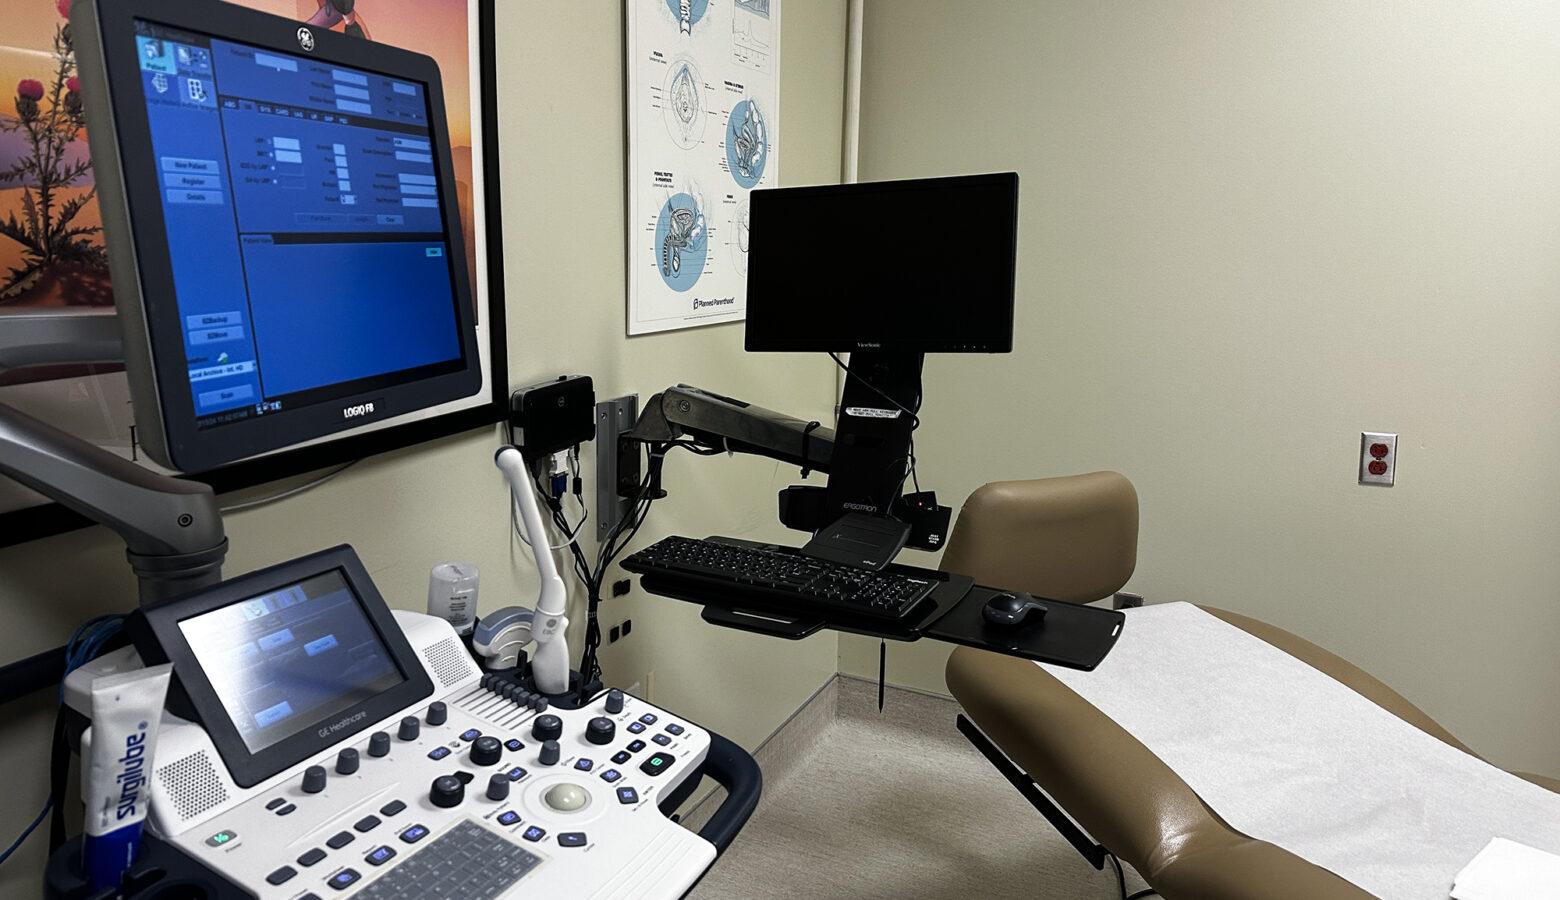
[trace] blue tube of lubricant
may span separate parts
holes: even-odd
[[[122,873],[135,860],[150,798],[148,788],[153,756],[172,665],[164,664],[139,670],[97,678],[91,683],[91,730],[89,762],[83,787],[86,808],[83,865],[95,891],[119,885]]]

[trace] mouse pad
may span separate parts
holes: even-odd
[[[940,618],[922,627],[922,637],[990,650],[995,652],[1086,671],[1094,669],[1115,644],[1125,618],[1119,611],[1041,599],[1048,609],[1046,615],[1037,621],[1032,619],[1016,626],[997,626],[986,621],[981,610],[991,597],[1004,591],[977,585],[955,606]]]

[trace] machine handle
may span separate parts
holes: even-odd
[[[711,745],[707,752],[703,772],[723,787],[728,795],[712,816],[697,833],[700,837],[714,845],[718,855],[723,853],[743,827],[757,806],[762,790],[762,774],[754,758],[737,744],[711,731]]]

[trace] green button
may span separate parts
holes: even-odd
[[[210,846],[215,847],[221,846],[234,840],[238,837],[235,831],[229,830],[224,830],[214,834],[206,839],[205,843]]]

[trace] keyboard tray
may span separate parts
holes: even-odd
[[[1125,618],[1119,611],[1047,600],[1048,612],[1041,622],[1013,627],[997,627],[985,622],[981,609],[997,589],[976,586],[970,577],[892,563],[886,570],[898,569],[914,575],[937,577],[942,583],[909,617],[895,621],[832,614],[824,616],[747,596],[738,597],[739,589],[729,591],[661,574],[642,574],[641,586],[648,592],[705,606],[704,619],[712,624],[788,639],[801,639],[824,628],[907,642],[924,637],[1087,671],[1097,666],[1114,644]],[[717,542],[759,547],[772,545],[713,536]]]

